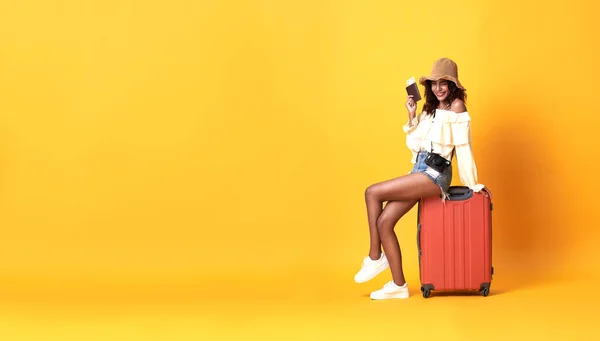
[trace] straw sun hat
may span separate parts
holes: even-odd
[[[434,62],[432,70],[430,76],[422,76],[419,80],[421,85],[425,86],[427,80],[431,80],[433,81],[437,80],[442,79],[448,80],[454,82],[459,89],[466,90],[461,84],[458,79],[458,68],[456,63],[450,59],[446,58],[441,58]]]

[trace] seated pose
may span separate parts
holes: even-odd
[[[452,180],[452,159],[455,154],[461,182],[477,193],[485,187],[478,183],[477,172],[471,149],[470,116],[465,106],[466,96],[465,89],[458,80],[458,69],[456,63],[449,59],[443,58],[435,61],[430,77],[422,77],[418,80],[425,88],[425,103],[422,111],[417,117],[415,100],[409,95],[406,104],[409,118],[403,129],[406,134],[406,143],[412,154],[413,169],[409,174],[369,186],[365,192],[370,241],[369,255],[364,258],[361,269],[355,276],[355,282],[362,283],[371,279],[389,267],[391,271],[393,280],[385,284],[382,289],[372,292],[370,298],[376,299],[409,298],[408,287],[404,277],[400,247],[394,229],[397,222],[405,214],[422,198],[436,196],[443,200],[447,199],[447,192]]]

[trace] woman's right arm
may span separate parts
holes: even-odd
[[[405,104],[408,111],[409,116],[409,120],[408,123],[410,129],[414,126],[416,126],[415,122],[416,114],[416,104],[414,100],[412,95],[409,95]]]
[[[415,134],[417,126],[418,126],[419,118],[416,114],[416,104],[412,98],[412,96],[409,96],[406,103],[406,107],[408,111],[408,122],[403,126],[403,130],[406,134],[406,143],[409,149],[414,153],[418,152],[419,148],[420,140]]]

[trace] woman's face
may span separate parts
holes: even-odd
[[[443,102],[448,96],[449,92],[448,81],[446,80],[440,79],[442,80],[431,81],[431,87],[432,91],[440,102]]]

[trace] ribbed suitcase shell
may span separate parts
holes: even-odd
[[[419,202],[418,211],[418,225],[417,240],[419,252],[419,259],[421,287],[424,297],[429,297],[432,291],[448,291],[479,290],[483,296],[488,296],[493,273],[492,260],[492,210],[491,193],[486,189],[480,192],[474,192],[466,186],[452,186],[449,190],[450,197],[443,203],[439,197],[425,198]]]

